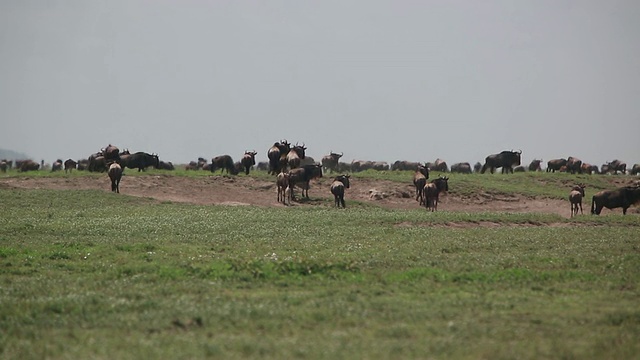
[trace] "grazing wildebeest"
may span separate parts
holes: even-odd
[[[541,165],[542,159],[535,159],[530,162],[528,169],[530,171],[541,171]]]
[[[416,189],[416,201],[418,201],[420,206],[423,204],[424,200],[423,191],[429,177],[429,171],[425,163],[425,165],[418,164],[415,172],[413,178],[413,183]]]
[[[191,161],[185,166],[185,170],[199,170],[203,167],[199,165],[198,162],[194,161]]]
[[[87,170],[91,172],[104,172],[108,170],[107,167],[107,163],[102,151],[100,152],[89,155],[88,161]]]
[[[282,203],[286,205],[288,199],[289,205],[291,202],[291,191],[289,187],[289,182],[290,174],[288,173],[280,172],[277,176],[276,180],[277,190],[277,201]],[[288,195],[287,193],[287,189],[289,189]]]
[[[498,154],[494,154],[490,155],[485,158],[485,163],[482,167],[481,172],[483,175],[488,168],[493,175],[496,168],[502,168],[502,173],[513,173],[513,167],[521,164],[521,157],[522,151],[503,151]]]
[[[616,159],[611,162],[608,162],[607,164],[609,168],[609,172],[613,172],[611,173],[616,174],[619,172],[623,174],[626,174],[626,163]]]
[[[158,169],[171,171],[175,170],[175,169],[174,165],[170,162],[159,161],[159,164]]]
[[[438,178],[433,180],[425,185],[423,192],[424,192],[425,201],[424,201],[426,209],[432,211],[437,211],[437,207],[439,199],[440,192],[444,192],[448,191],[448,177],[439,176]]]
[[[474,165],[474,172],[476,173],[480,172],[482,168],[482,164],[480,162],[476,162]]]
[[[77,163],[77,170],[84,171],[84,170],[88,170],[89,162],[89,160],[87,159],[79,159]]]
[[[344,199],[345,189],[350,187],[349,181],[350,175],[340,175],[335,177],[330,187],[330,191],[334,196],[335,206],[339,208],[339,207],[346,208]]]
[[[310,187],[309,182],[314,179],[322,177],[322,166],[318,164],[312,165],[306,165],[299,168],[293,169],[289,172],[290,176],[289,181],[289,185],[293,191],[294,186],[298,186],[302,189],[301,193],[303,197],[309,198],[308,191]],[[295,197],[292,190],[292,197],[296,198]]]
[[[599,172],[599,170],[597,166],[586,163],[583,162],[581,169],[582,173],[591,175],[592,174],[598,174]]]
[[[567,159],[561,158],[559,159],[553,159],[548,161],[547,164],[546,172],[551,172],[560,171],[561,168],[567,164]]]
[[[123,171],[121,166],[118,163],[114,162],[109,165],[108,174],[109,177],[111,181],[111,188],[113,192],[119,193],[119,185],[122,175]]]
[[[301,165],[301,160],[305,158],[305,150],[307,149],[304,144],[300,145],[296,144],[295,146],[291,148],[291,149],[286,156],[286,162],[281,164],[282,169],[287,166],[291,169],[299,168]]]
[[[77,167],[77,162],[72,159],[66,159],[68,160],[64,161],[64,167],[65,173],[70,172]]]
[[[432,170],[443,172],[447,172],[448,171],[448,167],[447,163],[443,160],[439,158],[435,160],[434,167]]]
[[[578,208],[580,209],[580,213],[583,214],[582,200],[585,196],[585,190],[584,190],[586,186],[583,184],[578,184],[573,187],[569,194],[569,198],[571,209],[571,217],[576,216],[578,212]]]
[[[281,158],[286,159],[286,155],[288,154],[291,149],[290,144],[285,140],[281,140],[280,142],[276,142],[272,147],[268,149],[267,156],[269,160],[269,174],[277,175],[282,168],[281,163]]]
[[[63,162],[61,159],[57,159],[52,165],[51,172],[60,171],[63,169]]]
[[[581,165],[582,167],[582,161],[579,159],[571,156],[567,159],[566,168],[567,166],[567,171],[572,173],[573,174],[577,173],[581,174],[582,172]]]
[[[513,172],[526,172],[526,168],[524,166],[520,165],[521,166],[515,166],[517,167],[513,168]]]
[[[592,197],[591,213],[594,214],[599,215],[603,207],[610,209],[621,207],[623,208],[623,214],[626,214],[627,210],[630,206],[640,202],[640,186],[627,186],[612,190],[604,190],[599,192]]]
[[[470,163],[466,162],[462,162],[460,163],[456,163],[451,166],[451,172],[454,173],[470,174],[472,173],[472,169]]]
[[[119,162],[123,168],[138,169],[138,172],[145,170],[147,167],[151,166],[157,169],[160,167],[160,163],[159,158],[157,154],[150,154],[143,152],[137,152],[133,154],[121,155]]]
[[[20,163],[19,171],[23,172],[30,171],[35,171],[39,169],[40,169],[40,164],[39,164],[32,160],[25,160]]]
[[[338,167],[339,160],[343,155],[342,151],[340,154],[330,151],[329,155],[325,155],[321,160],[321,163],[325,172],[327,173],[332,172],[336,172]]]
[[[254,149],[254,151],[246,151],[241,159],[241,164],[242,164],[245,175],[249,175],[250,170],[252,166],[256,165],[255,158],[255,157],[257,153]]]
[[[640,164],[634,164],[630,172],[631,175],[636,175],[640,174]]]
[[[221,174],[225,169],[228,175],[230,173],[233,175],[237,175],[238,171],[231,156],[229,155],[221,155],[215,157],[212,159],[210,171],[214,173],[217,169],[221,169]]]
[[[414,170],[420,163],[416,162],[412,162],[403,160],[398,160],[391,164],[390,169],[392,171],[403,171]]]

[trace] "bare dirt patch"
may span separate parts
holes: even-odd
[[[194,178],[161,174],[163,175],[124,176],[120,186],[121,194],[150,198],[158,200],[203,205],[238,205],[268,207],[278,207],[285,206],[276,202],[276,192],[275,181],[268,181],[254,178],[250,176],[207,176]],[[569,217],[569,202],[550,199],[533,199],[520,196],[494,196],[490,194],[479,194],[473,197],[460,197],[450,193],[440,197],[438,211],[474,212],[551,213]],[[402,184],[390,181],[370,179],[352,179],[351,188],[346,191],[347,207],[350,200],[391,209],[419,209],[412,183]],[[0,178],[0,189],[90,189],[110,191],[110,182],[106,175],[102,177],[68,177],[34,178],[24,177]],[[330,179],[324,178],[311,182],[310,201],[294,201],[293,206],[333,206],[333,198],[329,191]],[[296,194],[301,194],[297,189]]]

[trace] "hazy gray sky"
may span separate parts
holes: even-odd
[[[10,0],[0,2],[0,96],[1,148],[24,152],[36,159],[83,158],[110,143],[134,151],[157,152],[161,159],[178,163],[227,153],[236,159],[247,149],[259,151],[258,160],[265,160],[267,148],[280,139],[307,144],[309,154],[317,159],[331,150],[345,153],[344,159],[432,161],[439,157],[450,163],[483,161],[486,155],[508,149],[523,149],[523,161],[573,156],[599,165],[616,157],[631,164],[640,159],[640,1],[573,0],[495,1],[369,1],[222,1],[110,0],[104,1]]]

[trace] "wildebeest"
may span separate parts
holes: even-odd
[[[120,153],[119,148],[113,145],[109,144],[108,146],[101,150],[102,153],[106,160],[108,164],[109,163],[113,161],[118,161],[120,156]]]
[[[482,164],[480,162],[476,162],[474,165],[474,172],[476,173],[480,172],[482,168]]]
[[[114,162],[109,165],[108,174],[109,177],[111,181],[111,188],[112,192],[120,193],[119,192],[119,185],[122,175],[123,171],[121,166],[116,162]]]
[[[305,158],[305,154],[306,148],[304,144],[300,145],[297,144],[293,147],[292,147],[286,156],[286,162],[281,164],[282,169],[287,166],[291,169],[299,168],[301,165],[301,160]]]
[[[612,190],[604,190],[599,192],[592,197],[591,213],[594,214],[599,215],[603,207],[610,209],[621,207],[623,208],[623,214],[626,214],[627,210],[630,206],[640,202],[640,186],[627,186]]]
[[[254,149],[254,151],[246,151],[241,159],[241,163],[243,167],[245,174],[248,175],[252,166],[256,165],[255,158],[255,157],[257,153]]]
[[[51,172],[60,171],[63,169],[63,162],[61,159],[57,159],[52,165]]]
[[[11,170],[13,165],[13,161],[10,159],[2,159],[1,161],[0,159],[0,163],[5,163],[6,168],[5,169],[4,171],[6,172],[6,169]]]
[[[513,167],[521,164],[521,157],[522,151],[503,151],[498,154],[494,154],[490,155],[485,158],[485,163],[482,167],[481,172],[483,175],[488,168],[493,175],[496,168],[502,168],[502,173],[513,173]]]
[[[416,189],[416,201],[418,201],[420,206],[423,204],[424,200],[423,191],[429,177],[429,171],[425,163],[425,165],[418,164],[415,172],[413,178],[413,183]]]
[[[528,169],[530,171],[541,171],[541,165],[542,159],[535,159],[530,162]]]
[[[120,156],[119,162],[123,168],[138,169],[138,172],[145,170],[147,167],[151,166],[157,169],[160,167],[160,162],[159,158],[157,154],[150,154],[143,152],[137,152],[133,154],[128,154]]]
[[[159,164],[158,169],[171,171],[175,170],[175,168],[171,161],[168,162],[160,161],[159,160]]]
[[[340,154],[331,152],[327,155],[326,155],[321,159],[321,163],[325,172],[329,173],[330,172],[336,172],[338,167],[339,160],[343,155],[342,151]]]
[[[526,168],[524,166],[520,165],[521,166],[515,166],[517,167],[513,168],[513,172],[526,172]]]
[[[316,178],[322,177],[322,166],[318,164],[312,165],[306,165],[302,167],[290,170],[289,186],[293,190],[294,186],[298,186],[302,189],[301,193],[303,197],[309,198],[308,192],[310,187],[310,181]],[[292,190],[292,197],[295,197],[293,193]]]
[[[19,171],[23,172],[30,171],[35,171],[39,169],[40,169],[40,164],[39,164],[32,160],[25,160],[20,163]]]
[[[472,169],[470,163],[466,162],[462,162],[460,163],[456,163],[451,166],[451,172],[454,173],[470,174],[472,173]]]
[[[267,162],[258,162],[258,164],[256,166],[257,170],[266,171],[270,170],[269,169],[269,163]]]
[[[290,144],[285,140],[281,140],[280,142],[276,142],[273,146],[268,149],[267,156],[269,160],[269,174],[277,175],[281,169],[281,158],[285,158],[291,149]]]
[[[597,166],[586,163],[583,162],[581,169],[582,173],[591,175],[592,174],[598,174],[599,172],[599,170]]]
[[[77,163],[77,170],[84,171],[84,170],[88,170],[89,162],[89,160],[87,159],[79,159]]]
[[[439,176],[439,177],[426,184],[423,191],[425,199],[424,203],[427,210],[433,211],[437,211],[437,207],[439,199],[440,192],[444,192],[448,191],[448,177]]]
[[[448,167],[447,163],[443,160],[439,158],[435,160],[434,167],[433,166],[432,170],[443,172],[447,172],[448,171]]]
[[[573,187],[569,194],[569,198],[571,209],[571,217],[576,216],[578,212],[578,208],[580,209],[580,213],[583,214],[582,200],[585,196],[585,190],[584,190],[586,186],[583,184],[578,184]]]
[[[277,190],[277,201],[282,203],[286,205],[288,199],[289,205],[291,202],[291,190],[289,187],[289,182],[290,174],[288,173],[280,172],[277,176],[276,180]],[[287,189],[289,190],[287,194]]]
[[[221,174],[225,169],[228,175],[230,173],[233,175],[237,175],[238,171],[231,156],[229,155],[221,155],[213,158],[212,159],[210,171],[214,173],[217,169],[221,169]]]
[[[70,172],[74,169],[76,169],[77,163],[75,160],[71,159],[68,159],[64,161],[64,167],[65,173]]]
[[[571,156],[567,159],[566,168],[567,166],[567,171],[572,173],[573,174],[577,173],[581,174],[582,172],[581,165],[582,167],[582,161],[579,159]]]
[[[630,172],[631,175],[636,175],[640,174],[640,164],[634,164]]]
[[[87,170],[91,172],[103,172],[108,170],[107,167],[107,162],[104,156],[102,151],[100,151],[100,152],[92,154],[89,156],[88,161]]]
[[[408,171],[415,170],[418,165],[422,165],[418,162],[416,162],[401,160],[397,160],[390,166],[390,170],[395,171]]]
[[[334,196],[335,206],[339,208],[339,207],[346,208],[344,199],[345,189],[350,187],[349,179],[351,175],[340,175],[335,177],[330,187],[330,191]]]
[[[561,158],[559,159],[553,159],[548,161],[547,164],[546,172],[551,172],[560,171],[562,167],[567,165],[567,159]]]
[[[626,174],[626,163],[625,163],[617,159],[607,163],[608,167],[608,171],[616,175],[619,171],[621,174]]]

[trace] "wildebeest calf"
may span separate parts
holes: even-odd
[[[114,162],[109,167],[108,171],[108,175],[111,181],[111,188],[113,192],[119,193],[119,185],[122,175],[123,171],[120,165],[119,164]]]
[[[288,173],[280,172],[277,176],[276,180],[277,190],[277,201],[282,203],[286,205],[288,200],[289,204],[291,204],[291,189],[289,185],[290,174]]]
[[[448,177],[444,177],[440,176],[439,178],[433,180],[425,185],[423,192],[425,198],[424,203],[427,210],[433,211],[437,211],[437,207],[439,199],[439,193],[443,191],[448,191]]]
[[[333,182],[330,187],[331,192],[334,196],[335,202],[335,206],[339,208],[341,206],[345,209],[345,202],[344,197],[345,189],[350,187],[349,181],[350,175],[341,175],[336,177],[335,177]]]
[[[586,186],[584,184],[580,184],[573,187],[569,195],[569,199],[571,206],[571,217],[576,216],[578,212],[578,206],[582,215],[583,213],[582,204],[582,200],[585,196],[585,192],[584,190]]]

